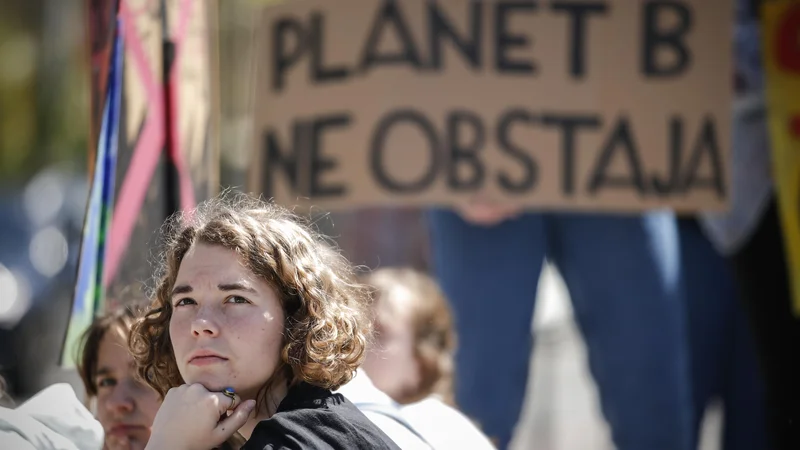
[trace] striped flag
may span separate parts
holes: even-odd
[[[74,367],[78,343],[81,336],[98,313],[102,312],[104,302],[103,271],[106,249],[106,239],[113,209],[121,104],[123,51],[120,29],[122,24],[118,19],[111,55],[100,131],[83,230],[78,270],[71,312],[60,360],[63,367]]]

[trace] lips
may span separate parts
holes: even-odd
[[[199,350],[199,351],[192,353],[189,358],[188,363],[195,365],[204,365],[222,363],[228,359],[222,356],[217,353],[207,350]]]
[[[109,429],[107,434],[112,435],[129,435],[133,433],[145,431],[146,427],[142,425],[128,424],[115,424]]]

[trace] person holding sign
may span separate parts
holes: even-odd
[[[568,288],[578,324],[586,342],[591,372],[598,385],[602,409],[612,431],[612,437],[618,449],[678,450],[691,448],[691,401],[684,304],[679,277],[677,222],[670,213],[656,213],[640,216],[528,213],[478,200],[459,211],[435,210],[429,214],[434,267],[454,310],[460,343],[456,359],[456,399],[466,414],[475,417],[489,436],[497,439],[501,450],[508,446],[522,406],[532,348],[530,330],[539,276],[545,256],[557,266]]]
[[[369,292],[353,281],[351,265],[287,210],[243,195],[207,200],[195,210],[174,217],[167,226],[155,299],[146,315],[134,325],[130,343],[140,374],[164,399],[153,423],[148,449],[208,449],[244,439],[243,449],[398,449],[397,445],[343,396],[331,392],[349,381],[363,360],[370,328],[368,312]]]

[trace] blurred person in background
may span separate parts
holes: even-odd
[[[769,449],[766,427],[763,380],[758,366],[753,339],[730,264],[714,248],[694,218],[680,218],[679,223],[681,250],[681,268],[684,280],[692,379],[694,440],[699,442],[704,416],[712,401],[721,400],[723,423],[720,450]]]
[[[493,449],[494,447],[472,422],[454,408],[453,389],[453,359],[456,346],[456,337],[447,300],[438,285],[431,277],[409,268],[381,268],[364,276],[362,281],[375,290],[373,307],[376,333],[375,344],[369,348],[363,368],[375,385],[403,406],[402,410],[409,423],[436,449],[468,448],[473,449]],[[492,386],[485,386],[485,390],[492,391]]]
[[[138,379],[133,358],[128,349],[128,341],[131,329],[136,317],[134,312],[137,308],[134,303],[129,306],[114,309],[94,321],[83,336],[80,353],[78,370],[84,385],[87,398],[96,401],[96,416],[105,431],[105,448],[109,450],[121,449],[128,450],[143,450],[149,441],[153,421],[161,403],[157,392]]]
[[[466,414],[476,418],[488,436],[498,439],[500,449],[507,448],[519,417],[527,383],[532,346],[531,324],[540,274],[545,256],[556,265],[568,289],[578,327],[586,342],[589,368],[598,386],[601,409],[610,426],[613,441],[619,450],[686,450],[693,448],[691,435],[692,405],[684,302],[680,280],[678,231],[674,215],[665,211],[637,215],[566,213],[531,213],[478,198],[459,210],[437,209],[429,212],[433,266],[453,309],[460,346],[456,355],[456,401]]]
[[[680,218],[681,264],[685,287],[691,357],[695,439],[698,439],[705,412],[712,400],[721,400],[724,420],[722,450],[764,449],[771,448],[767,436],[763,377],[758,365],[753,337],[742,302],[744,291],[740,291],[732,265],[723,256],[741,248],[769,202],[771,194],[770,165],[760,69],[760,54],[754,3],[750,0],[737,0],[734,42],[734,101],[732,115],[732,140],[733,176],[731,194],[731,209],[723,214],[702,213],[697,217]],[[783,262],[777,259],[763,262],[768,268]],[[766,300],[759,296],[758,302]]]
[[[774,449],[800,449],[800,363],[795,346],[800,340],[800,319],[793,312],[784,238],[772,175],[771,149],[768,122],[761,29],[759,9],[764,0],[736,0],[735,51],[735,84],[736,92],[733,115],[731,206],[727,213],[701,213],[700,222],[717,251],[730,261],[753,335],[759,365],[765,384],[768,429]]]

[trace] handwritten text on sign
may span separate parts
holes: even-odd
[[[259,57],[256,75],[256,136],[251,188],[290,205],[305,197],[324,208],[373,204],[451,204],[479,192],[501,200],[535,206],[574,209],[638,210],[667,206],[685,210],[722,208],[727,197],[730,102],[731,98],[731,0],[594,0],[508,1],[450,0],[297,0],[266,8],[259,29]]]

